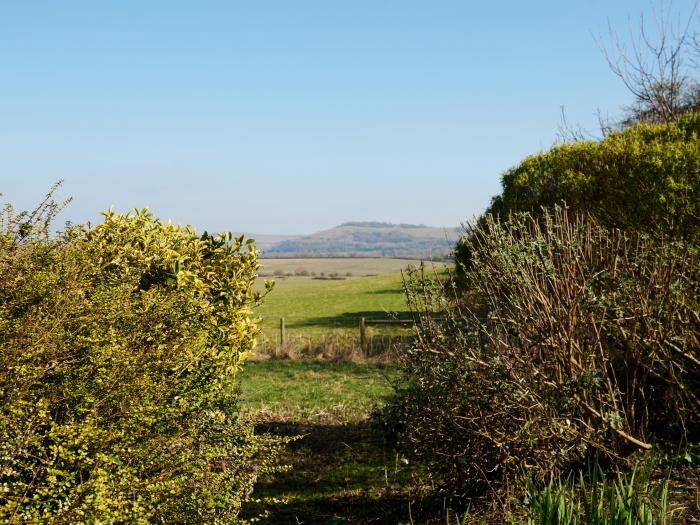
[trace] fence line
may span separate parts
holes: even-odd
[[[398,348],[406,344],[410,337],[387,334],[365,334],[365,341],[361,341],[358,334],[347,334],[331,333],[318,336],[297,335],[286,333],[283,345],[281,344],[279,334],[269,337],[263,334],[258,339],[259,350],[264,354],[278,357],[295,354],[312,356],[319,355],[334,356],[360,353],[365,357],[375,357]]]
[[[278,331],[273,340],[263,334],[259,341],[263,353],[272,353],[276,355],[285,349],[305,350],[310,355],[316,352],[326,353],[332,347],[336,352],[342,350],[346,351],[358,349],[366,356],[375,356],[379,352],[388,350],[400,344],[406,344],[406,336],[389,334],[372,334],[367,332],[367,327],[371,325],[413,325],[418,321],[414,319],[375,319],[363,317],[358,317],[358,331],[355,336],[348,334],[343,334],[341,342],[341,335],[337,332],[316,337],[304,335],[289,335],[286,330],[285,318],[280,318]],[[432,321],[448,321],[453,319],[446,317],[433,317]],[[478,321],[485,322],[487,318],[477,317]]]

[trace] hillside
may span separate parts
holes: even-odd
[[[289,241],[301,238],[299,235],[280,235],[258,234],[244,233],[246,239],[251,238],[255,239],[255,244],[261,251],[265,252],[272,247],[284,241]]]
[[[265,257],[291,257],[308,256],[323,257],[372,256],[440,259],[448,256],[458,236],[459,228],[446,229],[421,225],[397,224],[374,222],[348,222],[331,229],[318,232],[311,235],[268,243],[262,249]]]

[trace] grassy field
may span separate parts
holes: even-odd
[[[262,329],[267,336],[274,338],[277,333],[280,318],[284,316],[288,335],[318,336],[331,333],[356,334],[359,317],[374,318],[387,318],[393,313],[405,318],[408,314],[402,286],[402,279],[399,273],[389,274],[340,280],[319,280],[301,277],[277,280],[273,291],[265,298],[264,303],[253,314],[263,318]]]
[[[257,501],[246,508],[250,516],[264,510],[269,514],[262,522],[280,524],[313,524],[419,523],[416,519],[423,507],[428,515],[436,510],[421,499],[426,492],[424,477],[414,464],[407,465],[399,452],[387,445],[371,426],[368,415],[392,390],[392,381],[399,375],[396,366],[391,364],[300,360],[263,360],[246,362],[241,376],[242,414],[256,423],[256,431],[282,436],[304,436],[286,446],[282,461],[292,468],[287,472],[260,480],[255,490]],[[263,318],[263,329],[270,336],[276,336],[280,317],[285,317],[288,337],[297,334],[312,336],[332,334],[358,335],[358,317],[385,318],[393,313],[401,317],[408,316],[399,270],[409,261],[385,260],[316,260],[305,269],[319,273],[352,272],[354,277],[341,280],[321,280],[308,277],[291,277],[277,280],[275,288],[255,314]],[[288,260],[284,264],[294,272],[298,260]],[[378,273],[365,278],[358,275]]]
[[[292,467],[288,472],[260,480],[254,491],[259,503],[250,504],[246,511],[252,515],[264,509],[270,514],[262,522],[278,524],[330,524],[409,523],[412,516],[416,518],[419,505],[415,500],[420,491],[420,473],[411,465],[405,465],[399,453],[384,444],[380,436],[373,431],[368,420],[369,410],[391,392],[391,379],[397,376],[396,368],[386,364],[322,363],[311,361],[270,361],[246,362],[242,376],[242,412],[255,421],[257,431],[283,436],[304,436],[286,446],[282,461]]]
[[[327,362],[309,361],[282,361],[271,360],[246,362],[242,376],[242,388],[245,412],[265,421],[302,421],[317,424],[357,423],[364,420],[374,405],[391,392],[391,382],[397,375],[395,367],[381,363]]]
[[[345,277],[354,277],[398,273],[410,265],[419,265],[420,261],[412,259],[376,258],[270,258],[261,260],[261,268],[260,273],[261,277],[271,277],[281,273],[286,274],[290,273],[297,274],[304,272],[318,276],[336,274]],[[444,263],[435,263],[441,265]]]

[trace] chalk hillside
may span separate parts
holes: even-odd
[[[459,235],[459,228],[443,228],[420,225],[373,222],[347,222],[333,228],[305,236],[282,239],[276,242],[269,242],[270,236],[262,236],[265,240],[262,245],[263,256],[268,258],[283,257],[396,257],[440,260],[449,256]]]

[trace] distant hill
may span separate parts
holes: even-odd
[[[245,233],[245,238],[252,238],[256,240],[255,244],[261,251],[265,251],[282,242],[298,239],[302,237],[298,235],[279,235],[255,234]]]
[[[318,232],[307,236],[288,238],[270,242],[274,236],[266,236],[265,242],[259,242],[264,257],[318,257],[369,256],[438,259],[448,257],[459,234],[460,228],[444,229],[422,225],[396,224],[377,222],[348,222],[331,229]],[[260,241],[259,237],[252,236]]]

